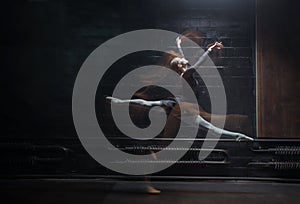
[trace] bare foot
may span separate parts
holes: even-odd
[[[161,191],[157,189],[150,185],[147,185],[147,193],[151,194],[156,195],[161,193]]]
[[[253,141],[254,139],[250,137],[240,133],[239,133],[235,136],[237,136],[236,139],[236,141],[241,141],[243,139]]]

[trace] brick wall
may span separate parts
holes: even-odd
[[[202,32],[205,39],[201,45],[202,47],[215,40],[221,40],[225,47],[218,58],[212,57],[223,79],[227,95],[228,113],[236,113],[248,115],[251,119],[253,132],[255,128],[255,96],[254,19],[254,1],[243,1],[231,0],[224,4],[221,0],[203,1],[107,1],[89,1],[84,3],[80,1],[33,1],[20,1],[6,5],[2,20],[4,24],[2,28],[2,38],[4,49],[3,55],[4,57],[1,83],[4,88],[5,108],[3,118],[6,123],[6,136],[35,135],[39,137],[76,137],[72,122],[71,103],[72,89],[76,75],[85,58],[98,46],[105,41],[119,34],[137,29],[154,28],[169,30],[180,33],[188,29],[194,29]],[[123,69],[130,69],[132,63]]]

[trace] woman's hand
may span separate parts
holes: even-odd
[[[210,51],[213,49],[219,49],[223,48],[222,42],[216,42],[207,49]]]

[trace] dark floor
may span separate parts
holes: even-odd
[[[70,203],[74,204],[79,203],[98,203],[116,203],[120,204],[125,203],[141,203],[145,204],[149,203],[154,204],[166,203],[179,204],[191,203],[214,204],[240,203],[244,204],[263,203],[270,203],[274,204],[281,203],[300,203],[300,184],[294,183],[286,183],[254,181],[236,181],[231,180],[223,181],[157,181],[153,182],[154,186],[163,191],[158,195],[150,195],[145,192],[145,183],[141,181],[125,181],[94,179],[42,179],[37,180],[29,179],[7,180],[0,180],[1,203],[41,203],[45,204],[52,203],[56,204],[61,203],[65,204]]]

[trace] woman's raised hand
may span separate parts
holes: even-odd
[[[223,48],[223,46],[222,42],[215,42],[213,45],[208,48],[210,52],[212,49],[219,49]]]

